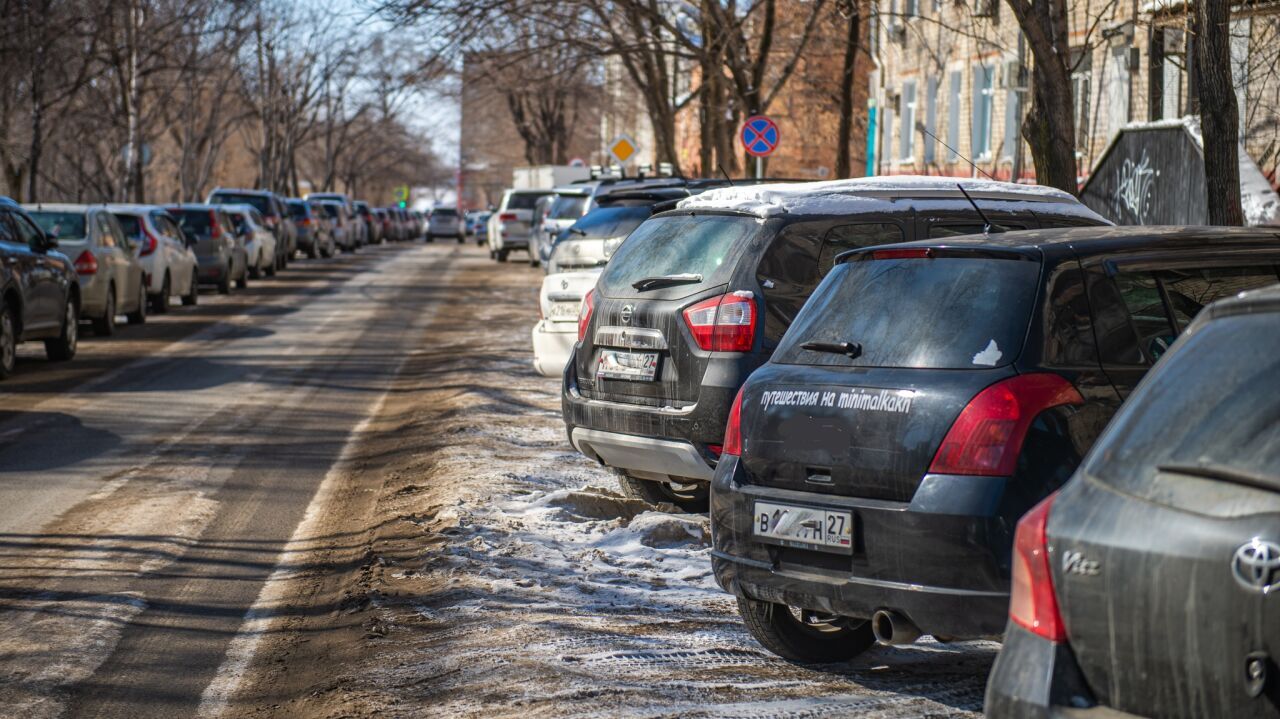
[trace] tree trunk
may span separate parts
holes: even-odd
[[[1030,148],[1039,184],[1055,187],[1073,195],[1078,195],[1078,172],[1075,154],[1075,120],[1070,67],[1070,53],[1066,0],[1007,0],[1025,36],[1033,58],[1033,89],[1031,106],[1023,121],[1022,133]]]
[[[837,133],[837,152],[835,174],[837,178],[846,178],[852,175],[851,146],[853,119],[854,78],[859,45],[860,9],[857,0],[852,0],[847,7],[847,28],[841,80],[839,117]]]
[[[1239,114],[1230,65],[1230,4],[1225,0],[1213,2],[1196,2],[1192,16],[1192,33],[1196,37],[1194,70],[1200,95],[1200,108],[1209,224],[1243,226],[1239,169]]]

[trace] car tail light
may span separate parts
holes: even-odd
[[[596,292],[592,291],[586,295],[580,308],[580,312],[578,322],[578,341],[580,342],[584,340],[591,318],[594,308]]]
[[[139,256],[147,256],[153,253],[157,249],[158,243],[157,239],[148,231],[144,229],[142,235]]]
[[[212,239],[219,239],[222,234],[222,229],[220,224],[217,219],[216,215],[211,215],[210,224],[210,235]]]
[[[1060,405],[1080,405],[1085,402],[1073,385],[1057,374],[1036,373],[1016,376],[989,386],[974,397],[962,411],[942,442],[928,471],[939,474],[1005,476],[1012,475],[1027,432],[1035,418],[1044,410]]]
[[[726,429],[721,452],[722,456],[741,456],[741,409],[745,385],[737,394],[731,406],[726,425]]]
[[[1066,636],[1053,585],[1046,533],[1047,522],[1056,492],[1039,503],[1018,522],[1014,543],[1011,593],[1009,615],[1011,620],[1036,635],[1054,642],[1064,641]]]
[[[313,224],[313,220],[308,217],[303,217],[296,220],[297,225],[306,227]]]
[[[735,292],[703,301],[686,308],[683,313],[686,322],[699,348],[706,351],[746,352],[750,350],[754,342],[756,323],[756,313],[753,295],[748,292]]]
[[[514,222],[518,220],[518,215],[515,213],[501,213],[499,216],[499,222]]]
[[[930,248],[905,248],[899,249],[880,250],[872,252],[872,258],[876,260],[899,259],[909,259],[934,258],[934,251]]]
[[[96,273],[98,269],[98,264],[96,258],[90,250],[83,250],[73,263],[76,271],[80,275],[92,275]]]

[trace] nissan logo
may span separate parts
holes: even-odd
[[[1243,545],[1236,550],[1232,562],[1232,571],[1237,582],[1247,589],[1266,594],[1280,585],[1280,579],[1277,575],[1280,571],[1280,545],[1275,543],[1255,538],[1248,543]]]
[[[625,325],[630,324],[634,311],[634,306],[629,304],[622,307],[620,314],[620,321]]]

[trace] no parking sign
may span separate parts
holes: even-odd
[[[740,132],[740,139],[747,153],[755,157],[766,157],[772,154],[779,144],[780,136],[777,124],[769,117],[762,115],[755,115],[746,119]]]

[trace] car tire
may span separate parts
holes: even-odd
[[[425,243],[433,243],[434,239],[434,236],[430,234],[427,234],[425,238]]]
[[[259,254],[256,259],[252,268],[247,269],[249,277],[256,280],[261,277],[262,269],[261,271],[262,263],[261,253]]]
[[[115,320],[116,305],[115,298],[115,288],[113,284],[108,287],[103,317],[93,319],[93,324],[94,334],[98,336],[110,336],[114,334],[116,329]]]
[[[496,251],[496,260],[501,263],[508,262],[509,250],[503,249]]]
[[[153,299],[152,310],[155,314],[164,314],[168,312],[170,300],[171,284],[169,275],[166,273],[161,286],[161,290],[158,296]]]
[[[460,246],[461,245],[465,244],[465,237],[461,236],[457,236],[457,242]]]
[[[536,254],[530,253],[528,260],[530,267],[537,267],[540,265],[540,261]]]
[[[264,269],[264,272],[267,277],[273,277],[277,274],[279,258],[277,257],[273,257],[273,261]]]
[[[57,362],[68,361],[74,358],[78,346],[79,330],[79,312],[73,297],[67,296],[61,334],[57,338],[45,340],[46,355],[49,360]]]
[[[146,320],[148,300],[145,286],[139,283],[139,297],[136,311],[126,314],[127,320],[130,325],[137,325],[144,324]]]
[[[230,294],[231,288],[230,269],[224,274],[223,278],[217,285],[217,294],[226,295]]]
[[[17,321],[15,317],[16,308],[11,308],[6,301],[0,300],[0,380],[9,377],[14,371],[16,364],[17,331]]]
[[[198,303],[199,292],[198,285],[198,274],[193,271],[191,278],[188,294],[181,297],[181,301],[184,306],[196,306]]]
[[[317,247],[317,243],[313,242],[306,252],[306,256],[310,259],[316,259],[319,254]]]
[[[870,621],[839,617],[828,617],[776,603],[758,600],[739,595],[737,599],[740,614],[751,635],[768,650],[788,660],[803,663],[830,663],[847,661],[863,653],[876,643]]]
[[[688,484],[679,484],[671,482],[662,482],[635,478],[618,469],[618,480],[625,494],[655,506],[665,503],[673,505],[684,512],[698,514],[709,511],[709,484],[693,480]]]
[[[236,285],[237,289],[243,289],[247,288],[249,276],[249,270],[247,266],[236,281]]]

